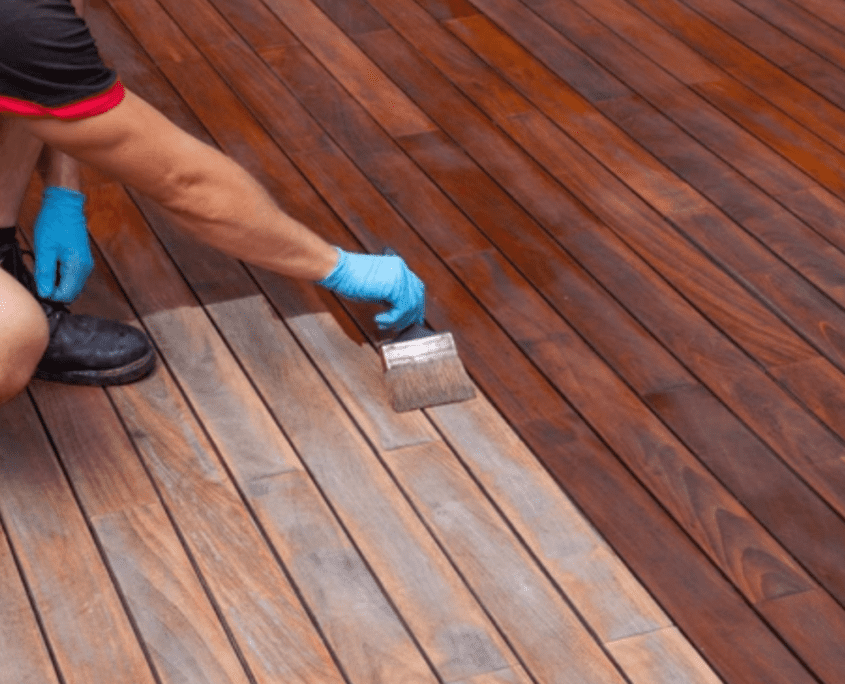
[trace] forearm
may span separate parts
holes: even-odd
[[[338,261],[338,253],[332,246],[302,224],[283,212],[258,181],[232,159],[207,145],[196,145],[191,155],[191,177],[183,181],[174,201],[163,206],[175,224],[193,237],[231,256],[280,274],[313,281],[322,280],[333,271]]]

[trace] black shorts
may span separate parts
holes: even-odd
[[[103,113],[120,103],[125,95],[115,71],[106,67],[102,61],[86,23],[76,13],[70,0],[0,0],[0,115],[49,116],[65,119],[81,119]]]

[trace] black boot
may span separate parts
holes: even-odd
[[[21,250],[16,238],[0,242],[0,266],[18,280],[39,302],[48,319],[50,334],[49,345],[34,375],[39,379],[70,384],[99,386],[127,384],[148,376],[155,367],[155,351],[145,333],[129,325],[83,314],[71,314],[64,303],[40,298],[34,278],[23,262],[23,254],[29,254],[34,259],[33,251]]]

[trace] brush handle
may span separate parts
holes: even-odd
[[[422,325],[416,324],[412,324],[412,325],[400,332],[392,341],[392,343],[401,342],[429,337],[435,334],[435,333]]]
[[[401,331],[392,341],[391,343],[401,342],[429,337],[435,333],[422,325],[414,323]],[[385,247],[383,251],[383,256],[399,256],[397,252],[390,247]]]

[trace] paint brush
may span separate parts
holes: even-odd
[[[437,333],[430,330],[423,325],[413,324],[400,332],[392,341],[382,344],[380,348],[386,382],[394,410],[399,413],[421,408],[465,401],[475,397],[475,389],[458,355],[454,339],[450,332]],[[388,256],[399,256],[390,248],[386,248],[383,253]]]

